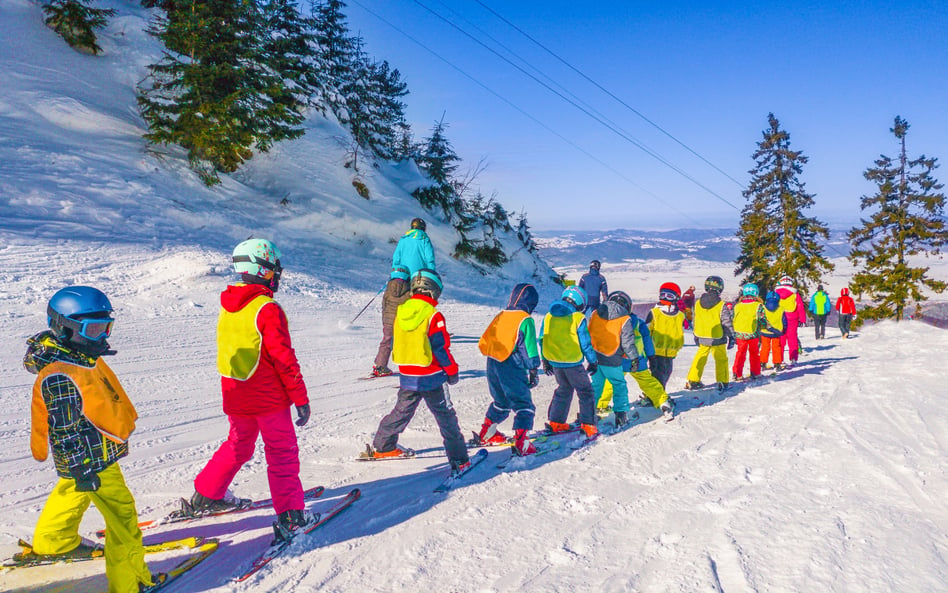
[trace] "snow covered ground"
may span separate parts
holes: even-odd
[[[116,308],[112,364],[142,416],[122,466],[143,518],[162,517],[193,491],[192,480],[226,434],[213,349],[219,292],[230,279],[229,249],[251,233],[271,237],[284,250],[287,270],[278,298],[285,308],[313,405],[313,420],[300,431],[303,483],[328,488],[312,508],[322,510],[354,487],[363,489],[363,499],[243,585],[230,581],[269,540],[269,511],[146,532],[146,542],[186,534],[219,537],[223,547],[169,592],[570,592],[944,592],[948,581],[948,436],[945,357],[948,333],[918,322],[876,324],[844,343],[832,327],[818,344],[803,330],[804,355],[796,368],[760,384],[735,386],[724,395],[680,391],[694,348],[686,345],[670,383],[682,414],[669,424],[644,411],[640,425],[570,455],[568,447],[501,471],[495,466],[510,453],[497,450],[447,496],[431,492],[447,471],[434,421],[422,408],[400,441],[422,452],[416,460],[380,463],[353,461],[395,400],[396,378],[365,381],[380,335],[378,298],[352,323],[386,277],[393,244],[413,216],[430,216],[405,193],[420,179],[413,167],[384,165],[365,174],[373,200],[356,197],[331,121],[310,120],[305,138],[276,147],[212,191],[202,187],[174,156],[146,153],[131,90],[157,47],[141,31],[148,14],[133,1],[109,0],[99,4],[120,9],[102,37],[104,57],[78,56],[40,23],[38,5],[28,0],[0,2],[0,69],[6,78],[0,94],[0,276],[0,431],[0,556],[10,557],[20,537],[28,538],[56,476],[51,463],[36,463],[28,453],[29,396],[33,378],[20,365],[26,338],[46,327],[45,305],[55,290],[69,284],[89,284],[106,290]],[[452,395],[464,430],[477,429],[489,401],[477,339],[515,282],[548,272],[521,253],[512,264],[487,277],[448,257],[456,236],[433,218],[429,227],[447,286],[443,306],[462,373]],[[603,266],[611,288],[626,290],[638,301],[651,301],[664,280],[699,286],[709,273],[725,277],[729,296],[736,290],[730,264],[682,260],[625,262]],[[101,561],[0,572],[0,592],[104,591]],[[235,493],[256,498],[269,496],[261,449],[233,483]],[[544,376],[534,394],[542,424],[554,382]],[[148,557],[153,570],[168,568],[182,556],[177,552]],[[88,536],[104,524],[92,508],[81,525]],[[558,291],[543,281],[538,317]],[[842,272],[826,286],[834,296],[847,278]],[[562,270],[576,280],[586,262]]]
[[[495,465],[510,453],[497,450],[452,493],[441,496],[430,491],[447,471],[436,428],[428,411],[421,409],[400,442],[423,452],[418,460],[364,464],[353,460],[394,402],[396,379],[356,380],[369,369],[379,335],[377,308],[373,306],[353,326],[343,329],[370,293],[316,295],[293,287],[316,282],[302,273],[289,273],[280,300],[285,306],[313,403],[313,421],[300,431],[304,483],[328,488],[317,510],[354,487],[363,489],[364,499],[248,582],[238,585],[229,580],[269,540],[270,513],[266,511],[147,533],[146,541],[185,533],[221,537],[223,548],[172,591],[348,592],[419,591],[495,592],[508,591],[943,591],[946,580],[948,409],[944,395],[947,332],[917,322],[881,323],[844,342],[832,328],[827,340],[815,344],[803,330],[806,352],[798,367],[758,385],[739,385],[722,395],[679,391],[695,348],[686,345],[670,383],[682,414],[670,424],[645,411],[641,425],[570,455],[568,447],[501,472]],[[0,333],[9,345],[0,354],[0,475],[0,554],[13,554],[17,537],[28,537],[55,477],[51,465],[34,462],[28,454],[28,396],[33,377],[20,368],[24,337],[44,327],[44,303],[54,286],[76,281],[106,287],[117,306],[113,365],[142,415],[129,458],[121,462],[143,518],[161,517],[192,491],[191,481],[226,434],[212,350],[217,293],[228,279],[225,254],[194,251],[157,252],[134,245],[99,245],[93,259],[84,245],[39,242],[7,246],[3,259],[20,263],[24,272],[5,276]],[[447,299],[443,306],[463,373],[451,392],[464,429],[477,429],[489,402],[482,358],[475,342],[500,303],[474,304]],[[100,563],[12,571],[0,574],[0,591],[76,591],[102,584]],[[268,496],[262,449],[233,483],[238,495]],[[610,280],[620,290],[663,281],[659,270],[652,277],[613,271]],[[554,385],[545,375],[534,393],[541,423]],[[102,517],[90,509],[82,526],[87,534],[103,526]]]

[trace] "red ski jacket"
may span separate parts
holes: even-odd
[[[259,361],[252,375],[244,380],[221,376],[224,412],[229,415],[248,416],[270,413],[293,405],[300,406],[309,403],[307,391],[291,341],[287,319],[283,310],[276,302],[271,301],[261,307],[256,317],[255,324],[261,339]],[[265,286],[252,284],[228,285],[221,295],[222,312],[238,312],[259,296],[273,297],[272,291]]]

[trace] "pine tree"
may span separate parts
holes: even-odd
[[[163,60],[150,66],[149,86],[140,88],[138,102],[150,130],[144,136],[150,143],[177,144],[187,149],[191,166],[208,186],[219,182],[218,172],[232,172],[253,155],[252,147],[265,152],[276,141],[298,137],[304,132],[297,126],[303,119],[281,77],[268,65],[275,57],[264,55],[258,33],[264,28],[261,12],[252,0],[177,0],[173,11],[157,21],[150,32],[162,40],[168,49]]]
[[[929,268],[911,264],[909,257],[937,255],[948,238],[944,217],[946,196],[938,191],[944,187],[931,174],[937,166],[937,159],[922,156],[909,161],[906,150],[906,139],[909,123],[897,116],[891,129],[899,143],[898,161],[883,155],[863,173],[866,179],[876,184],[877,194],[861,197],[861,210],[873,212],[869,219],[861,219],[862,227],[853,227],[848,236],[853,246],[849,258],[860,271],[853,276],[851,287],[854,294],[868,296],[872,304],[860,312],[860,317],[870,319],[893,318],[900,321],[907,315],[906,310],[913,302],[917,308],[929,297],[922,293],[923,286],[939,294],[948,287],[948,283],[928,276]]]
[[[321,51],[317,40],[315,19],[301,14],[295,0],[269,0],[262,8],[262,29],[258,36],[261,40],[261,50],[265,64],[282,78],[285,94],[276,99],[286,103],[289,108],[300,111],[308,105],[324,111],[329,86],[328,67],[322,60]]]
[[[431,186],[420,188],[411,194],[426,208],[440,207],[448,220],[454,220],[463,215],[464,209],[461,200],[453,184],[453,176],[459,165],[460,160],[444,133],[447,126],[442,115],[442,119],[435,124],[430,136],[423,141],[423,147],[417,161],[420,168],[433,182]]]
[[[100,9],[89,6],[86,0],[50,0],[42,4],[42,10],[46,16],[44,20],[45,24],[55,31],[72,47],[78,51],[97,55],[102,51],[97,42],[95,30],[103,28],[107,23],[108,18],[115,14],[115,9]]]
[[[321,52],[320,60],[326,69],[327,87],[324,99],[327,106],[340,122],[347,124],[350,118],[343,90],[353,79],[356,63],[354,58],[355,46],[349,33],[345,15],[343,10],[347,5],[341,0],[312,0],[311,10],[315,24],[316,39]]]
[[[805,192],[805,185],[800,179],[802,167],[809,159],[800,152],[790,149],[789,134],[780,128],[778,121],[771,112],[768,116],[769,129],[763,131],[763,138],[753,156],[755,167],[750,171],[752,178],[743,195],[748,202],[742,211],[740,227],[737,234],[741,245],[741,252],[736,261],[735,275],[744,274],[743,282],[755,282],[763,289],[773,287],[777,278],[786,274],[794,279],[805,291],[808,281],[819,282],[823,273],[835,268],[823,255],[823,248],[817,239],[830,237],[828,228],[814,217],[806,217],[803,211],[815,205],[813,195]]]

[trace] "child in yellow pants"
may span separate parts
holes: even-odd
[[[48,499],[35,528],[33,552],[39,555],[79,555],[90,546],[84,543],[78,532],[81,520],[90,503],[94,502],[106,523],[105,561],[110,593],[138,593],[141,585],[152,586],[153,580],[145,561],[135,502],[117,462],[128,453],[127,439],[135,427],[136,412],[115,375],[100,357],[111,352],[106,340],[112,329],[111,305],[106,296],[95,288],[74,285],[58,291],[52,298],[47,309],[50,329],[30,338],[23,364],[28,371],[38,375],[32,391],[30,444],[33,457],[39,461],[47,460],[51,448],[59,479]]]

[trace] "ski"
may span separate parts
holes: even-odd
[[[358,380],[362,380],[364,381],[369,380],[382,379],[392,377],[398,378],[398,373],[392,373],[392,374],[380,376],[373,375],[371,374],[367,376],[362,376],[358,377]]]
[[[602,436],[603,432],[597,432],[591,436],[587,436],[575,442],[570,445],[570,449],[575,451],[585,447],[595,442]]]
[[[199,547],[197,553],[191,555],[176,566],[167,572],[159,573],[154,580],[156,581],[154,585],[141,588],[140,593],[154,593],[174,582],[206,559],[218,549],[218,539],[211,538],[203,541]]]
[[[193,521],[201,519],[246,512],[271,507],[273,503],[272,499],[253,500],[243,499],[249,501],[235,509],[195,515],[184,514],[180,509],[172,512],[162,519],[142,521],[138,525],[142,531],[170,524]],[[322,485],[303,491],[304,502],[314,500],[323,494],[324,489]],[[105,529],[96,531],[96,537],[105,538]]]
[[[361,489],[355,488],[326,512],[319,515],[319,519],[311,525],[294,532],[292,538],[274,543],[257,558],[248,570],[234,579],[237,582],[243,582],[255,574],[271,561],[282,554],[298,537],[309,534],[345,510],[361,497]]]
[[[469,458],[470,465],[462,471],[454,471],[437,486],[434,490],[435,493],[444,493],[450,491],[453,487],[455,482],[463,477],[467,473],[487,458],[489,453],[486,449],[480,449],[475,455]]]
[[[511,452],[511,455],[495,466],[499,469],[506,469],[510,464],[519,460],[523,460],[522,464],[515,465],[526,465],[532,458],[541,456],[556,450],[560,447],[560,442],[545,437],[541,437],[533,441],[536,452],[530,455],[524,456],[517,455]]]
[[[514,438],[507,437],[505,441],[494,443],[481,443],[479,433],[472,431],[472,438],[466,441],[467,448],[502,447],[508,447],[514,445]]]
[[[360,453],[356,459],[359,461],[376,461],[397,460],[412,459],[416,457],[416,451],[409,448],[399,448],[404,454],[393,456],[389,456],[379,457],[375,455],[375,452],[369,444],[366,444],[366,449]]]
[[[31,544],[21,539],[17,544],[24,550],[14,555],[13,558],[3,564],[2,568],[21,568],[48,565],[59,563],[71,563],[98,559],[104,557],[104,547],[100,545],[90,549],[86,553],[73,555],[69,553],[50,555],[41,555],[33,553]],[[197,548],[210,540],[200,537],[188,537],[144,545],[145,554],[157,553],[182,548]]]

